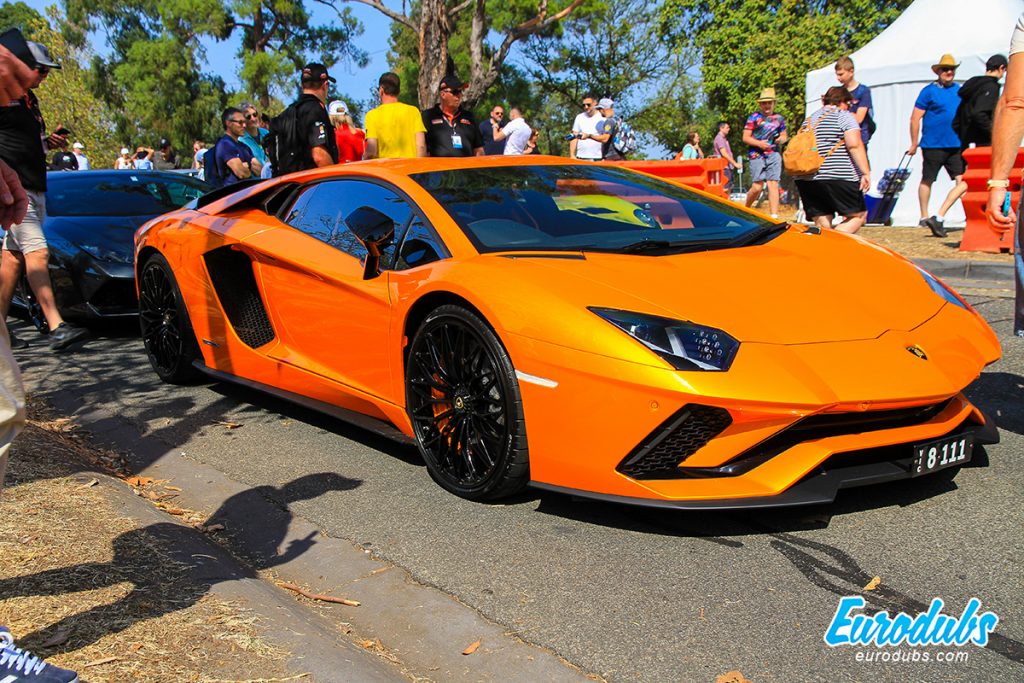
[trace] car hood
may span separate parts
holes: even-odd
[[[132,263],[134,251],[133,235],[138,228],[155,216],[136,216],[120,217],[98,216],[49,216],[46,222],[45,231],[49,240],[57,238],[80,249],[84,246],[94,247],[100,253],[106,256],[103,260],[127,263]]]
[[[932,291],[914,265],[865,240],[832,233],[814,235],[791,229],[765,245],[665,256],[626,255],[586,252],[585,258],[523,253],[510,256],[532,271],[537,287],[559,292],[577,306],[617,308],[684,320],[721,329],[741,341],[792,344],[875,339],[890,330],[911,330],[935,315],[946,302]]]

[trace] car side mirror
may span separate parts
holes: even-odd
[[[345,220],[347,226],[367,251],[364,279],[369,279],[375,277],[379,274],[380,261],[382,253],[392,242],[395,230],[395,225],[392,219],[376,209],[368,206],[363,206],[351,212]]]

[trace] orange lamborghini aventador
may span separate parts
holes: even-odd
[[[243,383],[416,443],[431,476],[446,490],[470,499],[497,499],[529,486],[636,504],[686,508],[754,507],[829,502],[843,488],[925,475],[968,463],[976,446],[999,440],[994,424],[961,393],[1001,352],[995,335],[978,314],[945,284],[898,255],[856,237],[766,221],[766,217],[669,181],[610,165],[541,157],[494,157],[471,160],[422,159],[363,162],[325,168],[211,193],[186,208],[151,221],[136,233],[136,268],[143,338],[153,369],[167,382],[186,382],[200,375]]]

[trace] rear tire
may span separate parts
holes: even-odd
[[[522,402],[517,379],[509,356],[494,332],[475,314],[460,306],[446,304],[431,312],[416,331],[409,349],[406,371],[406,403],[417,444],[432,477],[446,490],[469,500],[486,500],[510,496],[524,489],[529,480],[529,459]]]
[[[151,365],[162,381],[173,384],[184,384],[194,382],[202,375],[192,362],[200,357],[200,350],[172,270],[167,260],[161,254],[155,254],[146,262],[139,276],[139,316],[142,337]]]

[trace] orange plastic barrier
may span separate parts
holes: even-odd
[[[991,147],[977,147],[964,150],[963,155],[968,168],[963,177],[969,187],[962,200],[967,220],[959,251],[978,251],[992,253],[1008,252],[1013,254],[1015,241],[1015,228],[1001,235],[992,230],[984,213],[988,198],[986,183],[990,176]],[[1010,189],[1012,196],[1012,205],[1016,211],[1020,199],[1022,170],[1024,172],[1024,147],[1018,151],[1010,177]]]
[[[726,198],[724,170],[728,162],[723,158],[709,158],[698,160],[676,161],[672,160],[652,161],[647,160],[612,162],[606,162],[679,182],[699,190],[705,191]]]

